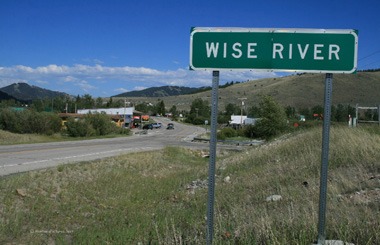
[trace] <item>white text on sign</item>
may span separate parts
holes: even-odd
[[[272,50],[272,59],[287,59],[291,60],[296,55],[303,60],[306,56],[308,54],[311,52],[314,60],[339,60],[340,45],[334,44],[312,44],[314,45],[305,44],[304,46],[301,44],[293,44],[291,43],[286,46],[280,43],[273,43]],[[224,42],[225,43],[213,42],[205,42],[207,58],[213,57],[214,58],[222,57],[225,58],[232,57],[238,59],[243,57],[243,44],[238,42],[234,43],[229,46],[229,44]],[[246,52],[245,57],[251,59],[255,59],[259,58],[256,53],[256,49],[259,48],[257,43],[246,43]],[[327,51],[324,49],[327,47]]]

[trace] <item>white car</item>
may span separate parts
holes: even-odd
[[[160,123],[154,123],[152,124],[153,128],[161,128],[162,124]]]

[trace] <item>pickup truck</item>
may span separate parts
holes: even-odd
[[[162,124],[161,126],[161,123],[154,123],[152,124],[153,128],[161,128]]]

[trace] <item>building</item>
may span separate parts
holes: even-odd
[[[136,108],[132,107],[127,107],[123,108],[107,108],[89,109],[85,109],[77,110],[77,113],[80,114],[90,114],[101,113],[109,115],[120,115],[122,116],[127,115],[132,116],[135,110],[134,109]]]
[[[141,118],[142,112],[136,111],[134,107],[128,107],[124,108],[107,108],[89,109],[85,109],[77,110],[77,113],[60,113],[59,115],[62,119],[63,126],[68,118],[73,118],[77,120],[84,117],[87,114],[95,114],[97,113],[109,115],[111,120],[117,125],[121,127],[126,127],[130,128],[136,126],[138,126],[141,122]]]
[[[231,115],[231,120],[229,121],[229,125],[234,128],[239,128],[245,125],[255,125],[258,119],[256,118],[248,118],[247,116],[235,115]]]

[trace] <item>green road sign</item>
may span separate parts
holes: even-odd
[[[257,70],[276,71],[332,73],[352,73],[356,71],[357,65],[358,36],[356,30],[335,30],[313,29],[260,29],[238,28],[193,28],[191,32],[190,49],[190,69],[213,70],[219,70],[223,69],[234,70]]]

